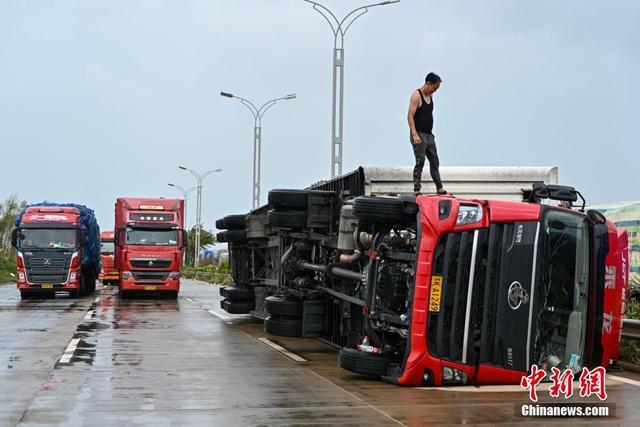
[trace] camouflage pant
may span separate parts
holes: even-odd
[[[425,133],[419,132],[419,136],[422,143],[414,145],[412,136],[410,139],[412,145],[415,158],[415,165],[413,173],[414,191],[418,192],[421,188],[421,184],[422,174],[425,162],[425,158],[428,159],[430,168],[430,175],[437,188],[442,188],[442,183],[439,171],[439,160],[434,135]]]

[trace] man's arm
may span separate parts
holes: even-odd
[[[420,99],[419,95],[418,95],[417,91],[414,91],[411,96],[409,105],[408,116],[407,118],[411,133],[413,142],[415,144],[420,144],[421,142],[420,138],[417,131],[415,127],[414,116],[417,109],[419,105]]]

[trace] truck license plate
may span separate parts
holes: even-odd
[[[44,289],[52,289],[53,287],[53,285],[51,284],[43,284],[42,287]]]
[[[433,276],[431,282],[430,294],[429,307],[429,312],[439,312],[440,310],[442,290],[442,276]]]
[[[157,290],[157,287],[155,286],[145,286],[144,289],[146,291],[153,291]]]

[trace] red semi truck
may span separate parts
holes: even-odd
[[[117,286],[119,279],[119,275],[118,271],[115,267],[114,256],[115,247],[114,238],[114,231],[105,231],[101,233],[101,252],[102,268],[99,276],[99,280],[106,285],[112,284]]]
[[[32,296],[43,296],[54,297],[56,291],[67,291],[72,298],[95,292],[95,283],[100,267],[99,242],[100,232],[92,210],[80,205],[44,203],[30,206],[17,218],[12,237],[12,245],[17,249],[17,286],[23,299]]]
[[[137,291],[152,291],[161,293],[176,299],[180,288],[180,271],[185,247],[187,243],[187,235],[183,228],[184,220],[184,199],[118,198],[115,205],[115,267],[119,272],[121,298],[125,298]]]
[[[581,194],[569,186],[534,184],[521,202],[440,196],[363,197],[362,179],[356,174],[313,186],[306,190],[274,190],[269,193],[269,205],[246,214],[236,228],[236,216],[225,217],[218,225],[231,230],[219,234],[219,241],[229,241],[231,273],[236,284],[221,289],[223,308],[232,313],[250,312],[265,319],[264,330],[272,335],[320,337],[341,348],[339,363],[342,368],[402,385],[517,384],[534,364],[550,372],[551,366],[578,372],[584,367],[615,366],[619,356],[622,315],[629,268],[627,234],[597,211],[571,207]]]

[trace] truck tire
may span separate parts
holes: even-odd
[[[263,326],[264,332],[277,336],[296,337],[302,337],[302,318],[277,317],[269,316],[264,322]]]
[[[255,302],[251,300],[234,301],[228,300],[221,300],[220,303],[221,308],[231,314],[248,314],[251,310],[255,309]]]
[[[238,215],[231,215],[225,216],[222,220],[224,227],[229,230],[233,230],[244,229],[246,225],[246,214],[240,214]]]
[[[364,352],[349,348],[343,348],[339,354],[339,363],[341,368],[357,373],[378,377],[385,375],[390,361],[384,357],[376,354]]]
[[[239,242],[243,241],[247,239],[246,231],[243,229],[235,229],[231,230],[228,230],[224,232],[224,237],[226,242]]]
[[[307,225],[307,211],[282,211],[270,210],[267,214],[267,224],[272,226],[290,228],[305,228]]]
[[[280,296],[273,295],[265,298],[265,307],[268,314],[276,316],[284,316],[301,317],[303,312],[303,306],[301,302],[293,300]]]
[[[353,205],[353,212],[358,218],[372,222],[389,223],[408,223],[416,221],[415,213],[417,212],[415,208],[415,203],[410,201],[396,198],[362,196],[355,199]]]
[[[74,290],[69,290],[69,297],[72,299],[78,298],[81,294],[80,289],[72,289]]]
[[[22,299],[28,299],[33,296],[33,293],[28,291],[20,291],[21,300]]]
[[[119,298],[122,300],[126,300],[131,298],[131,291],[127,291],[120,289],[119,292]]]
[[[224,218],[216,220],[215,225],[216,229],[220,230],[224,230],[226,228],[224,224]]]
[[[250,300],[254,299],[254,293],[252,288],[248,287],[242,287],[234,285],[230,286],[226,286],[221,288],[220,292],[222,296],[231,301]]]
[[[226,231],[221,231],[223,232],[218,232],[216,235],[216,241],[219,242],[227,242],[226,237]]]
[[[275,189],[270,191],[268,195],[268,203],[277,209],[288,210],[286,209],[302,210],[306,210],[308,206],[308,190]]]
[[[167,294],[166,295],[167,299],[174,300],[176,300],[178,297],[178,291],[169,291],[165,293]]]

